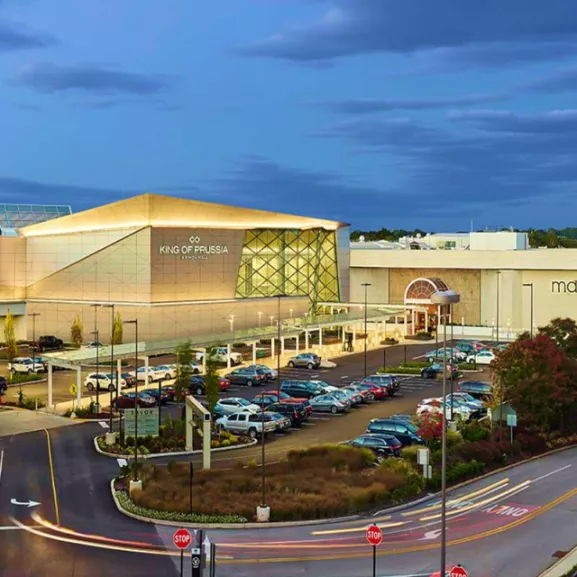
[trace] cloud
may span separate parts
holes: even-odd
[[[124,72],[98,66],[61,66],[49,63],[36,63],[23,66],[18,72],[15,79],[17,83],[28,87],[39,92],[49,93],[72,90],[103,94],[122,93],[127,93],[139,95],[148,95],[160,92],[168,87],[167,78],[160,76]]]
[[[315,104],[335,113],[358,115],[397,110],[414,110],[439,109],[452,107],[467,106],[477,104],[502,101],[508,98],[506,95],[496,94],[479,94],[459,97],[439,99],[424,99],[404,100],[382,99],[353,99],[315,103]]]
[[[7,52],[28,49],[46,48],[56,44],[56,40],[50,35],[33,32],[29,31],[22,27],[5,21],[0,21],[0,52]]]
[[[524,85],[520,87],[522,89],[535,92],[544,93],[556,93],[573,92],[577,91],[577,67],[575,68],[570,68],[556,72],[546,77]]]
[[[266,39],[237,48],[240,53],[247,56],[280,58],[299,62],[324,61],[346,56],[379,52],[398,53],[411,53],[442,48],[469,49],[469,58],[473,57],[475,49],[477,59],[484,59],[482,45],[489,45],[490,58],[499,66],[502,62],[496,58],[495,50],[500,46],[502,54],[506,49],[519,60],[552,59],[552,51],[558,54],[577,43],[577,19],[571,17],[575,10],[574,0],[556,0],[528,3],[524,0],[486,0],[482,2],[464,2],[460,0],[438,0],[434,2],[414,0],[333,0],[331,7],[317,21],[276,34]]]

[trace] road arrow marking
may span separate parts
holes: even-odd
[[[32,507],[37,506],[41,504],[40,502],[32,501],[32,500],[25,502],[20,502],[13,498],[11,500],[11,504],[21,506],[25,506],[29,508]]]
[[[438,538],[441,534],[441,529],[436,529],[426,532],[424,535],[420,540],[430,540]]]
[[[127,460],[122,458],[117,458],[118,465],[121,467],[127,466]]]
[[[106,429],[110,428],[109,427],[108,423],[101,421],[99,421],[99,424],[102,428]]]

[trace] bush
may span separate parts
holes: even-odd
[[[401,454],[402,458],[410,463],[415,466],[417,466],[417,456],[419,448],[422,448],[417,445],[410,445],[402,449]]]
[[[455,447],[463,443],[463,437],[459,432],[451,430],[447,430],[446,434],[446,438],[447,444],[448,449]]]
[[[452,466],[447,468],[447,483],[451,484],[452,483],[460,482],[479,475],[483,473],[485,469],[485,463],[484,463],[473,460],[469,462],[460,462]],[[441,474],[438,472],[433,474],[432,478],[426,480],[426,485],[428,489],[438,491],[441,487]]]
[[[406,367],[402,366],[398,367],[392,367],[388,366],[383,368],[380,368],[378,372],[381,373],[405,374],[412,375],[420,375],[421,371],[421,368],[415,367]]]
[[[489,430],[477,422],[474,421],[469,423],[465,424],[461,427],[461,434],[464,440],[473,442],[477,441],[486,440],[489,438]]]
[[[211,448],[217,448],[221,446],[221,443],[217,440],[212,440],[211,443]]]
[[[34,373],[26,374],[14,373],[10,373],[7,378],[9,385],[14,385],[33,382],[41,380],[45,378],[45,376],[40,374]]]
[[[405,460],[401,458],[390,458],[381,463],[380,468],[389,472],[399,475],[399,478],[404,479],[402,485],[391,492],[391,501],[395,504],[406,501],[421,494],[425,486],[425,482],[422,476],[418,473],[414,467]]]
[[[433,338],[430,332],[424,331],[418,331],[412,338],[416,340],[432,340]]]
[[[479,368],[479,366],[472,363],[463,362],[458,364],[458,368],[461,370],[474,370]]]
[[[399,341],[397,339],[391,338],[386,338],[382,340],[381,340],[380,344],[385,345],[394,345],[398,344]]]
[[[221,444],[222,447],[227,447],[231,446],[231,441],[228,439],[224,439]]]

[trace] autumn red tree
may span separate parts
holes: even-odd
[[[573,359],[549,336],[539,334],[534,339],[520,338],[500,353],[492,364],[495,386],[495,395],[500,400],[509,401],[523,421],[536,426],[543,432],[563,429],[564,421],[577,405],[577,362]]]
[[[423,413],[419,419],[417,431],[418,435],[429,445],[436,443],[441,439],[443,427],[443,417],[441,413]]]

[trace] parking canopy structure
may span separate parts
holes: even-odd
[[[296,350],[300,350],[299,340],[304,334],[305,351],[309,351],[309,338],[311,334],[318,332],[318,346],[323,347],[323,329],[333,328],[341,328],[344,334],[346,329],[352,330],[354,336],[361,327],[365,319],[365,311],[356,307],[348,311],[329,314],[308,314],[303,317],[287,319],[278,324],[264,327],[215,333],[201,337],[195,336],[189,339],[185,337],[169,340],[132,342],[114,346],[114,360],[117,372],[121,373],[121,361],[125,359],[139,359],[144,361],[144,366],[148,367],[150,357],[174,353],[177,348],[185,342],[189,342],[194,350],[204,350],[216,346],[227,347],[227,367],[231,366],[231,351],[234,344],[241,343],[252,346],[252,362],[257,363],[257,345],[261,342],[271,341],[271,357],[275,358],[275,340],[279,341],[276,346],[280,346],[280,354],[284,354],[286,339],[296,339]],[[48,365],[48,407],[52,406],[52,371],[54,366],[77,370],[77,402],[81,403],[81,366],[94,366],[97,360],[104,370],[112,363],[112,349],[110,345],[103,345],[97,348],[89,347],[42,354]],[[394,310],[378,308],[367,309],[366,319],[379,333],[379,323],[384,324],[386,320],[398,313]],[[148,371],[145,371],[145,378],[148,379]],[[203,355],[203,365],[207,355]]]

